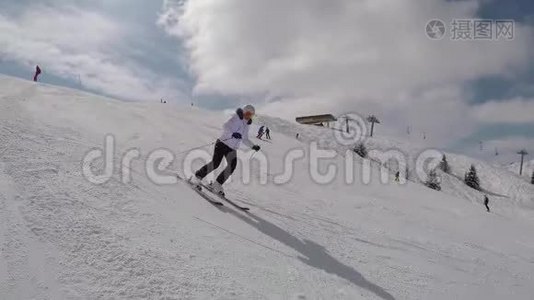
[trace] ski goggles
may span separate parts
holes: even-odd
[[[245,111],[243,114],[245,118],[250,119],[252,119],[254,117],[255,113],[251,111]]]

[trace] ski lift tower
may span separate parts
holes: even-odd
[[[367,121],[371,123],[371,127],[370,136],[371,137],[373,136],[374,128],[375,123],[380,124],[380,122],[377,117],[373,115],[369,115],[367,118]]]
[[[347,116],[344,116],[339,119],[345,119],[345,127],[346,127],[345,129],[346,133],[350,133],[350,130],[349,121],[358,121]],[[341,127],[339,130],[342,131]],[[342,125],[341,126],[342,128]]]

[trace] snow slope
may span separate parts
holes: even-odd
[[[511,217],[520,216],[534,220],[534,185],[530,184],[530,176],[527,181],[511,173],[509,169],[498,166],[463,155],[441,151],[447,157],[451,170],[451,174],[440,173],[442,191],[456,197],[462,198],[482,206],[484,195],[490,196],[491,205],[498,212]],[[330,128],[293,124],[277,118],[262,116],[259,120],[261,124],[272,128],[277,132],[285,133],[289,137],[294,137],[298,132],[301,140],[308,142],[316,141],[324,148],[335,149],[339,155],[344,156],[347,150],[352,149],[354,144],[346,145],[339,144],[334,133],[336,129],[345,129],[345,122],[342,116],[341,121]],[[367,137],[363,139],[374,165],[380,165],[385,166],[390,174],[394,174],[400,168],[395,165],[388,166],[386,162],[378,163],[380,159],[379,155],[373,154],[371,150],[376,150],[380,153],[393,150],[403,153],[409,168],[410,180],[422,184],[427,178],[420,179],[416,176],[415,163],[418,156],[428,149],[414,141],[400,139],[392,137]],[[481,183],[482,191],[476,191],[466,186],[463,182],[464,175],[469,169],[471,165],[475,166]],[[531,174],[530,163],[525,163],[525,172]],[[400,171],[404,176],[405,168],[401,167]]]
[[[523,173],[522,177],[523,177],[529,182],[531,181],[532,175],[534,171],[534,160],[529,160],[531,161],[525,161],[523,167]],[[511,172],[519,176],[520,164],[520,162],[515,162],[506,166],[505,168]]]
[[[283,169],[283,161],[289,149],[302,149],[309,155],[307,141],[297,141],[291,133],[292,124],[279,121],[273,131],[273,143],[259,142],[270,163],[268,184],[260,184],[258,165],[252,165],[250,184],[239,183],[244,173],[239,169],[227,189],[227,195],[252,208],[249,215],[229,207],[215,208],[182,183],[158,185],[148,180],[143,161],[151,151],[164,148],[172,150],[176,157],[171,170],[180,170],[188,149],[210,143],[218,136],[220,124],[228,117],[221,113],[154,103],[128,103],[75,91],[0,76],[0,136],[2,143],[0,150],[0,299],[118,298],[219,299],[500,299],[530,299],[533,293],[534,257],[533,223],[529,219],[503,213],[488,214],[481,207],[460,198],[428,189],[417,183],[381,184],[375,171],[369,184],[356,183],[348,185],[340,178],[329,184],[317,184],[311,178],[310,165],[306,159],[295,161],[295,172],[287,184],[274,184],[272,177]],[[133,148],[139,149],[142,157],[131,166],[132,182],[121,183],[121,174],[115,172],[112,180],[100,185],[89,183],[82,175],[82,159],[90,149],[103,147],[104,136],[111,133],[116,139],[115,157]],[[338,166],[344,165],[343,157],[339,156],[329,162]],[[361,171],[361,161],[355,160],[356,175]],[[239,156],[252,155],[244,149]]]

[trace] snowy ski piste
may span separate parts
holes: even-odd
[[[417,180],[395,182],[392,172],[384,184],[379,164],[353,156],[354,181],[346,184],[346,146],[336,144],[332,129],[306,126],[264,115],[258,107],[249,138],[262,147],[248,166],[243,162],[256,152],[246,147],[240,147],[237,170],[224,186],[227,198],[250,211],[242,211],[205,190],[204,194],[224,205],[213,205],[175,175],[179,174],[186,179],[212,155],[214,141],[219,137],[222,125],[234,112],[207,111],[200,108],[167,104],[125,102],[74,90],[0,76],[0,299],[533,299],[534,288],[534,185],[502,166],[497,166],[461,155],[447,153],[452,174],[440,174],[442,191],[429,189]],[[422,150],[416,145],[390,136],[367,139],[367,148],[383,150],[394,148],[414,156]],[[476,191],[464,185],[461,179],[472,163],[476,165],[483,192]],[[337,153],[335,157],[310,164],[310,152],[314,143]],[[325,174],[330,166],[338,167],[335,179],[327,183],[316,182],[314,173]],[[254,138],[260,124],[270,127],[272,140],[265,142]],[[489,194],[491,211],[487,213],[482,203],[484,194]],[[292,172],[286,173],[288,153],[299,153],[289,160]],[[366,166],[370,166],[370,180],[362,179]],[[268,161],[268,171],[260,168],[263,157]],[[206,184],[214,180],[212,174],[205,179]],[[87,173],[99,175],[88,179]]]

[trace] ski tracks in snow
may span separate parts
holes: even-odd
[[[97,143],[79,137],[73,129],[47,124],[34,117],[21,103],[2,101],[0,107],[3,128],[0,132],[0,139],[3,143],[1,162],[1,182],[12,194],[2,193],[1,206],[0,233],[3,241],[0,265],[4,271],[0,271],[0,295],[23,299],[36,298],[51,299],[74,298],[162,298],[179,299],[196,297],[209,298],[215,295],[254,295],[255,292],[239,285],[230,277],[221,277],[221,273],[206,266],[197,238],[187,226],[183,228],[172,228],[180,225],[168,222],[174,213],[166,220],[160,220],[158,214],[162,211],[168,211],[168,207],[158,210],[153,209],[159,201],[176,206],[176,199],[172,199],[140,177],[134,184],[125,185],[116,178],[102,185],[94,185],[83,178],[80,165],[84,153]],[[209,248],[209,241],[201,241],[205,246]],[[144,172],[131,169],[136,175]],[[190,217],[186,222],[191,223]]]
[[[70,141],[77,138],[59,140],[53,136],[68,136],[73,134],[67,128],[55,128],[37,123],[16,103],[3,102],[2,106],[11,105],[9,111],[3,107],[2,122],[3,127],[10,129],[0,131],[1,139],[4,144],[0,182],[2,186],[0,233],[3,241],[0,265],[0,294],[9,298],[28,299],[32,298],[55,299],[70,297],[111,298],[115,297],[136,298],[157,295],[164,297],[174,297],[188,295],[179,285],[185,281],[184,277],[170,266],[182,259],[176,254],[159,255],[158,249],[132,243],[127,233],[129,226],[137,227],[136,223],[144,218],[131,203],[135,199],[130,192],[130,188],[115,180],[101,186],[94,186],[82,178],[79,163],[71,163],[88,149]]]
[[[85,152],[94,147],[101,147],[104,135],[111,132],[118,138],[117,154],[132,147],[143,147],[143,153],[156,147],[183,148],[185,144],[207,143],[215,132],[206,124],[219,122],[207,113],[124,103],[41,86],[36,94],[34,84],[13,84],[14,94],[0,98],[0,298],[46,299],[79,298],[261,299],[271,298],[418,299],[483,298],[502,299],[511,294],[524,299],[531,295],[532,261],[529,227],[482,215],[461,201],[409,185],[402,189],[384,186],[377,187],[360,185],[339,190],[313,185],[300,175],[291,185],[265,187],[239,186],[239,191],[231,189],[229,194],[254,208],[250,215],[229,208],[218,210],[201,199],[187,187],[155,185],[149,181],[139,163],[132,166],[133,182],[125,185],[116,177],[102,185],[91,184],[82,177],[80,163]],[[273,147],[269,152],[280,160],[285,147]],[[441,207],[446,200],[458,206],[459,212]],[[292,133],[290,139],[280,136],[281,143],[295,141]],[[188,120],[205,120],[201,126]],[[516,238],[521,247],[509,242]],[[10,80],[0,81],[6,87]]]
[[[50,271],[54,268],[53,262],[55,253],[52,247],[38,240],[32,232],[25,226],[25,222],[20,211],[20,197],[16,195],[16,191],[12,185],[11,180],[4,175],[5,165],[0,164],[0,189],[2,193],[0,197],[0,238],[3,242],[0,246],[0,295],[4,295],[8,299],[53,299],[62,298],[59,286],[54,276],[48,276]]]

